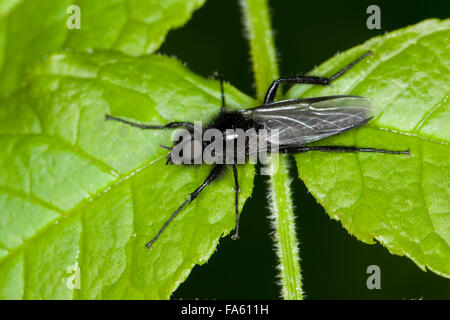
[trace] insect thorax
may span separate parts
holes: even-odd
[[[177,136],[170,157],[174,164],[226,164],[242,164],[249,161],[255,164],[256,160],[248,159],[252,153],[251,150],[257,148],[258,142],[258,128],[253,121],[246,118],[238,111],[223,112],[207,125],[204,129],[202,128],[198,131],[199,126],[194,126],[194,130],[184,132],[184,135]],[[256,152],[252,152],[255,154],[254,158],[256,158]]]

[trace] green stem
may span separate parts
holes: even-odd
[[[293,207],[291,196],[288,160],[285,156],[274,155],[271,160],[270,195],[273,224],[275,231],[275,243],[276,253],[279,260],[279,266],[283,299],[298,300],[303,298],[298,249],[298,245],[296,237]],[[258,100],[263,101],[265,93],[272,81],[279,77],[278,68],[267,0],[241,0],[249,42]]]

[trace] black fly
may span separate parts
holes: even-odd
[[[409,154],[409,150],[399,151],[351,146],[309,146],[305,144],[350,130],[365,124],[373,117],[371,104],[366,98],[346,95],[288,100],[274,102],[279,83],[327,85],[339,77],[372,52],[367,52],[331,77],[300,76],[281,78],[273,82],[266,93],[263,105],[255,108],[236,111],[228,111],[225,107],[223,81],[220,76],[222,104],[221,112],[204,130],[213,128],[219,130],[227,140],[226,129],[259,129],[278,130],[277,140],[271,141],[270,136],[266,138],[269,144],[276,144],[279,153],[295,154],[311,151],[334,152],[371,152],[391,154]],[[156,235],[146,246],[150,249],[153,243],[158,239],[169,224],[184,207],[198,197],[204,188],[213,182],[225,168],[226,164],[215,164],[210,173],[201,185],[191,193],[187,199],[178,207]],[[172,122],[165,125],[143,125],[107,115],[105,120],[114,120],[143,129],[159,129],[184,128],[193,133],[195,124],[188,122]],[[236,224],[233,239],[238,239],[239,224],[238,199],[239,187],[237,169],[238,161],[231,162],[235,184],[235,206]],[[168,157],[168,163],[172,163],[170,151]],[[161,147],[172,150],[172,148],[163,146]]]

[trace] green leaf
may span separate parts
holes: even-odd
[[[156,51],[162,43],[168,31],[172,28],[182,26],[191,16],[193,11],[204,4],[205,0],[112,0],[57,0],[26,1],[16,0],[3,1],[0,4],[0,94],[10,93],[19,87],[24,77],[27,68],[33,63],[50,53],[62,48],[70,48],[77,51],[90,51],[94,49],[111,49],[134,55],[139,55]],[[68,29],[66,23],[72,14],[68,7],[74,4],[79,6],[81,15],[80,25],[81,29]]]
[[[207,120],[219,112],[221,101],[218,81],[195,76],[175,59],[157,55],[148,55],[137,58],[117,53],[101,52],[86,54],[66,53],[53,54],[47,61],[33,69],[30,83],[23,91],[1,101],[0,116],[0,203],[0,298],[16,299],[167,298],[188,275],[194,266],[206,262],[217,246],[220,237],[234,228],[234,180],[230,171],[208,188],[177,217],[149,252],[145,246],[171,214],[203,180],[211,169],[207,167],[165,166],[166,150],[159,148],[159,143],[170,145],[170,131],[139,130],[116,122],[104,122],[106,113],[152,123],[165,123],[172,120]],[[241,187],[240,208],[252,192],[254,166],[244,166],[238,170]],[[227,104],[235,107],[254,106],[253,100],[227,84],[226,89]],[[77,266],[82,279],[80,289],[72,289],[66,285]]]
[[[291,89],[287,97],[292,98],[344,94],[360,95],[368,98],[376,105],[378,115],[363,128],[321,141],[316,145],[353,145],[398,150],[410,149],[411,157],[370,153],[351,154],[309,153],[296,156],[299,176],[332,218],[339,220],[348,231],[363,242],[374,243],[375,238],[393,253],[407,256],[423,269],[427,268],[444,277],[450,277],[450,161],[448,122],[450,118],[450,58],[449,54],[450,20],[429,20],[422,23],[375,38],[331,59],[311,73],[317,75],[331,75],[367,50],[373,51],[373,56],[364,60],[328,87],[298,86]]]

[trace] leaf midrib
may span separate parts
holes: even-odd
[[[60,213],[60,216],[55,219],[50,221],[47,225],[40,229],[36,234],[31,237],[27,239],[19,246],[10,250],[9,249],[9,254],[2,258],[0,258],[0,262],[8,259],[12,257],[19,252],[24,251],[28,247],[29,243],[34,241],[46,235],[46,232],[54,228],[58,228],[61,224],[55,224],[56,221],[60,221],[69,217],[77,213],[79,209],[86,205],[89,202],[94,201],[115,188],[119,186],[124,182],[127,181],[136,174],[143,170],[152,165],[163,158],[162,155],[158,157],[149,161],[143,165],[126,175],[121,177],[115,181],[105,186],[100,189],[96,193],[89,197],[83,199],[75,206],[71,209]]]

